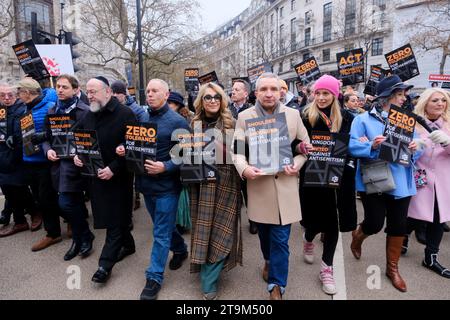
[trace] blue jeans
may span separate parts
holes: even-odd
[[[153,223],[153,244],[151,252],[151,257],[150,264],[145,273],[147,279],[154,280],[160,284],[162,284],[164,271],[168,256],[170,250],[177,254],[183,253],[187,252],[187,247],[182,237],[178,232],[176,228],[176,219],[179,194],[157,195],[159,196],[144,195],[144,197],[147,209],[151,216]]]
[[[275,285],[279,286],[283,295],[287,284],[289,264],[289,243],[288,245],[291,229],[291,224],[283,226],[257,223],[258,233],[260,240],[261,249],[265,260],[269,262],[269,272],[268,291],[271,291]]]

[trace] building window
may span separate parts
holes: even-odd
[[[307,53],[303,54],[303,61],[309,59],[310,57],[310,53]]]
[[[330,61],[330,49],[324,49],[322,53],[323,61],[325,62]]]
[[[294,11],[296,8],[296,0],[291,0],[291,11]]]
[[[296,40],[297,36],[296,29],[296,18],[292,18],[294,19],[291,19],[291,51],[297,50],[296,49]]]
[[[381,11],[382,9],[382,11],[386,9],[386,0],[373,0],[373,4],[374,6],[378,6]]]
[[[279,73],[282,73],[283,71],[283,62],[280,62],[279,65]]]
[[[54,34],[53,7],[53,1],[47,0],[33,1],[17,0],[15,8],[16,16],[16,34],[18,42],[22,42],[32,38],[31,33],[31,13],[34,12],[37,14],[37,21],[38,29]]]
[[[311,42],[311,28],[306,28],[305,31],[305,46],[309,46]]]
[[[372,40],[372,56],[382,55],[383,53],[383,38],[377,38]]]
[[[290,67],[293,68],[295,64],[294,63],[294,58],[291,58],[290,61]]]
[[[281,7],[279,10],[279,14],[280,18],[283,18],[283,13],[284,7]]]
[[[271,31],[270,38],[270,42],[271,52],[275,51],[274,50],[274,31]]]
[[[274,14],[271,14],[270,18],[270,22],[273,27],[274,24]]]
[[[355,47],[354,43],[350,43],[352,44],[346,44],[344,48],[344,51],[349,51],[355,48]]]
[[[279,34],[280,39],[279,37],[280,44],[279,42],[279,44],[281,53],[283,53],[284,47],[284,25],[280,25]]]
[[[328,3],[324,5],[324,12],[323,31],[323,40],[324,42],[329,41],[331,40],[332,24],[332,3]]]
[[[347,36],[355,34],[356,14],[356,0],[346,0],[345,17],[345,29],[344,33],[346,37]]]
[[[307,25],[311,23],[312,19],[312,10],[308,10],[310,11],[305,12],[305,24]]]

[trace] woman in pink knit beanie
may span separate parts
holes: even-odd
[[[319,278],[322,285],[322,289],[326,294],[333,295],[337,293],[333,272],[333,260],[339,235],[339,231],[348,232],[356,229],[357,218],[355,192],[355,172],[352,159],[348,158],[345,167],[338,191],[325,184],[315,187],[309,187],[304,184],[306,172],[311,165],[310,161],[302,168],[300,176],[300,194],[302,214],[302,224],[305,228],[303,239],[303,256],[306,263],[310,264],[314,263],[314,238],[321,232],[324,236],[324,242],[320,266]],[[340,89],[340,81],[331,76],[325,74],[314,84],[314,100],[306,109],[303,114],[303,122],[311,139],[313,131],[348,134],[353,120],[353,116],[341,108],[338,100]],[[306,153],[313,147],[307,144]]]

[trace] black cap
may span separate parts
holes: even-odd
[[[96,79],[103,82],[105,84],[109,87],[110,85],[108,80],[106,80],[108,79],[102,76],[98,76],[94,78]]]
[[[114,81],[111,85],[112,92],[118,94],[122,94],[127,95],[126,88],[127,90],[126,85],[123,81],[117,80],[118,81]]]

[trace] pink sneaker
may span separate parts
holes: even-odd
[[[313,264],[314,260],[314,244],[315,243],[306,241],[304,234],[303,237],[303,257],[305,262],[309,264]]]
[[[333,275],[333,268],[332,266],[328,266],[322,261],[321,265],[321,269],[320,273],[319,278],[322,283],[322,290],[327,294],[332,295],[336,295],[337,291],[334,278]]]

